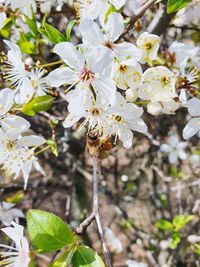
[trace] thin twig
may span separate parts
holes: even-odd
[[[101,174],[101,168],[99,160],[97,158],[93,157],[93,211],[90,215],[90,216],[85,219],[79,226],[76,230],[75,232],[80,235],[89,227],[91,223],[95,220],[97,225],[98,230],[102,244],[105,257],[107,264],[108,267],[112,267],[111,258],[110,253],[108,249],[104,235],[103,229],[99,212],[99,208],[98,187],[99,178]]]
[[[108,267],[112,267],[112,263],[110,253],[108,249],[104,235],[103,229],[99,212],[99,208],[98,189],[98,184],[99,178],[101,174],[101,168],[99,160],[94,157],[93,158],[93,201],[95,214],[95,218],[97,225],[98,230],[101,240],[105,256]]]
[[[135,15],[131,17],[129,24],[127,28],[121,35],[119,38],[119,40],[125,36],[133,27],[136,21],[144,15],[145,11],[151,7],[157,0],[148,0],[145,4],[140,7],[135,13]]]
[[[180,26],[172,24],[173,25],[169,25],[169,27],[175,28],[183,30],[200,31],[200,29],[195,27],[191,27],[186,25]]]

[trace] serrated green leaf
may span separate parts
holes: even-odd
[[[73,247],[70,247],[61,255],[50,264],[49,267],[68,267],[76,250],[76,247],[72,246]]]
[[[66,40],[65,36],[56,29],[56,28],[45,22],[43,22],[42,27],[43,28],[39,29],[39,32],[52,42],[52,43],[57,44],[57,43],[66,41]]]
[[[186,224],[194,218],[194,215],[176,215],[178,216],[174,217],[172,224],[173,224],[175,231],[179,231],[183,228],[184,228]]]
[[[76,251],[73,256],[72,261],[72,263],[73,267],[105,267],[105,266],[100,256],[94,251],[88,247],[84,246],[80,246]]]
[[[160,220],[156,222],[156,227],[160,229],[160,230],[167,231],[173,231],[173,227],[172,223],[166,220],[162,219],[160,219]]]
[[[50,252],[58,250],[63,248],[68,245],[73,243],[75,239],[75,237],[73,233],[67,224],[66,224],[57,216],[53,214],[44,211],[38,210],[29,210],[27,214],[27,219],[28,231],[33,244],[35,246],[40,249],[45,251],[46,252]]]
[[[54,98],[53,97],[49,95],[44,95],[46,96],[41,96],[34,99],[28,103],[23,106],[22,108],[22,112],[27,115],[32,116],[33,116],[39,112],[43,111],[47,111],[52,106]]]
[[[167,7],[167,13],[172,13],[181,9],[185,7],[188,3],[192,1],[193,0],[168,0]]]
[[[77,20],[73,20],[67,25],[66,34],[66,39],[69,43],[71,39],[71,32],[75,24],[77,24]]]

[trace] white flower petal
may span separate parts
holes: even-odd
[[[63,42],[56,44],[53,50],[54,53],[58,54],[63,61],[70,67],[76,69],[74,70],[79,70],[83,69],[85,60],[83,54],[76,49],[74,45],[68,42]]]
[[[58,68],[49,73],[50,74],[46,77],[47,81],[48,84],[53,87],[58,87],[64,84],[69,84],[67,85],[75,84],[79,79],[78,74],[74,71],[67,67],[62,67],[64,68]]]
[[[172,149],[171,146],[170,146],[167,144],[163,144],[160,146],[160,150],[165,153],[167,153],[171,152]]]
[[[118,39],[121,34],[123,33],[124,29],[124,23],[122,15],[114,12],[109,15],[108,20],[104,27],[106,34],[106,36],[107,40],[111,41],[115,42],[114,41]]]
[[[79,26],[79,29],[83,39],[83,43],[90,43],[93,45],[99,45],[103,44],[104,40],[103,35],[100,29],[100,28],[97,23],[90,19],[84,18],[86,19],[82,19]]]
[[[5,115],[11,108],[14,103],[14,94],[13,90],[6,88],[0,91],[0,116]]]
[[[13,140],[19,136],[21,134],[27,131],[30,127],[30,123],[26,120],[23,118],[19,116],[13,115],[8,115],[10,116],[6,116],[2,121],[2,129],[6,132],[7,136]]]
[[[188,112],[193,116],[200,116],[200,100],[196,98],[194,98],[190,99],[187,103],[188,107]]]
[[[135,66],[137,62],[141,59],[141,53],[139,49],[134,45],[130,43],[126,42],[118,44],[115,47],[116,53],[116,57],[126,65],[133,66]]]
[[[199,130],[200,132],[200,118],[194,118],[190,120],[187,124],[183,130],[183,138],[186,139],[187,139],[193,136],[198,133]]]
[[[39,146],[45,143],[47,141],[42,137],[34,135],[30,135],[28,136],[24,136],[17,141],[17,145],[25,147]]]

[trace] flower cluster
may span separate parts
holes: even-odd
[[[10,89],[6,88],[0,91],[0,164],[7,175],[14,175],[14,179],[16,179],[22,171],[24,182],[24,188],[26,188],[30,172],[33,166],[39,171],[44,174],[42,169],[37,161],[37,159],[34,155],[35,148],[45,143],[45,139],[43,137],[27,134],[30,127],[30,123],[22,117],[12,114],[11,113],[11,109],[14,104],[14,92]]]

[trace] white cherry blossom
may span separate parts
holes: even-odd
[[[140,61],[142,63],[144,63],[149,60],[151,61],[156,59],[158,50],[159,48],[160,40],[159,36],[152,34],[147,33],[149,32],[144,32],[138,37],[137,41],[137,45],[138,47],[142,53],[142,57]]]
[[[54,48],[54,53],[58,54],[68,66],[66,68],[65,66],[56,69],[50,73],[47,77],[47,81],[49,85],[54,87],[58,87],[64,84],[72,85],[70,87],[71,89],[74,85],[76,90],[72,91],[73,97],[67,98],[70,99],[68,110],[69,109],[70,113],[74,106],[81,107],[87,106],[88,103],[90,103],[92,96],[91,87],[92,87],[97,96],[112,105],[115,103],[116,93],[116,88],[115,84],[106,68],[111,64],[113,58],[112,57],[108,50],[96,48],[89,55],[85,55],[78,51],[73,44],[64,42],[57,44]]]
[[[162,112],[165,113],[169,114],[173,114],[176,109],[178,109],[179,105],[179,104],[175,102],[174,98],[177,96],[175,88],[176,77],[175,76],[169,69],[163,66],[159,66],[157,67],[153,67],[148,69],[143,73],[142,77],[143,81],[143,85],[139,87],[138,93],[139,97],[150,102],[147,106],[148,110],[148,112],[154,115],[157,115]]]
[[[187,142],[181,142],[178,136],[176,135],[171,135],[169,138],[168,143],[166,144],[162,144],[160,147],[161,151],[168,154],[169,160],[170,163],[172,164],[176,163],[178,159],[185,160],[187,157],[187,153],[186,155],[185,149],[187,146]]]
[[[16,135],[11,137],[7,136],[4,132],[0,130],[0,165],[2,165],[2,170],[4,170],[7,175],[15,176],[12,178],[15,179],[22,173],[24,181],[24,189],[26,189],[30,172],[33,166],[35,169],[45,175],[43,170],[38,163],[37,159],[34,155],[34,151],[36,147],[41,145],[45,143],[45,138],[33,135],[21,136],[22,135],[16,136]],[[23,130],[21,134],[25,131]]]
[[[91,130],[95,128],[101,134],[105,134],[109,119],[109,115],[107,111],[106,110],[108,109],[109,105],[101,102],[101,99],[97,98],[95,102],[95,103],[90,102],[84,111],[84,109],[77,106],[77,105],[72,108],[74,109],[71,109],[71,112],[67,117],[63,123],[64,128],[72,127],[71,126],[82,118],[84,118],[84,120],[82,124],[82,126],[86,126],[87,125],[89,130]]]
[[[191,118],[183,130],[183,138],[186,139],[187,139],[195,135],[197,133],[200,138],[200,100],[197,98],[192,98],[187,102],[188,110],[189,114],[195,118]]]
[[[108,111],[112,116],[110,122],[109,134],[115,135],[117,137],[123,142],[123,146],[129,149],[132,145],[133,139],[133,135],[132,131],[136,131],[142,133],[147,133],[147,127],[143,120],[139,117],[141,117],[143,113],[143,108],[142,108],[130,103],[127,103],[123,96],[119,93],[117,93],[117,97],[116,104],[112,107],[108,109]]]
[[[25,217],[23,213],[20,209],[14,208],[15,204],[2,201],[4,202],[0,202],[0,221],[6,226],[10,226],[12,221],[14,221],[18,222],[18,218],[23,218]]]
[[[0,230],[5,233],[13,242],[14,240],[15,245],[14,247],[2,245],[0,245],[1,248],[9,249],[9,251],[8,252],[0,251],[1,260],[0,261],[0,265],[2,266],[15,267],[28,267],[31,260],[28,241],[26,237],[24,237],[24,227],[20,225],[13,222],[13,224],[12,222],[13,227],[7,227]]]
[[[30,126],[29,122],[25,120],[25,119],[21,117],[16,115],[12,115],[8,113],[12,107],[14,103],[14,93],[11,89],[5,88],[0,91],[0,131],[1,129],[11,138],[12,138],[19,135],[22,132],[27,130]]]
[[[78,0],[76,5],[77,11],[81,19],[86,18],[92,19],[93,20],[99,18],[102,24],[104,23],[105,16],[111,4],[117,9],[119,9],[124,5],[125,5],[126,0]]]
[[[141,53],[139,49],[134,45],[130,43],[126,42],[120,43],[115,43],[124,30],[124,24],[122,15],[114,12],[109,15],[108,20],[103,27],[104,33],[102,32],[100,28],[96,22],[88,18],[82,19],[80,24],[79,29],[81,33],[83,41],[86,47],[90,47],[92,48],[96,47],[107,48],[113,55],[116,58],[124,65],[134,66],[139,61],[141,57]]]
[[[117,62],[117,60],[113,65],[113,71],[112,69],[113,75],[113,77],[115,82],[118,87],[119,88],[125,90],[129,88],[136,89],[138,89],[142,82],[142,69],[140,65],[138,63],[134,66],[129,66],[121,62]]]
[[[46,82],[46,78],[43,77],[45,72],[43,69],[31,70],[31,66],[28,65],[24,62],[20,48],[15,43],[5,40],[3,41],[8,45],[10,49],[7,54],[7,58],[5,61],[4,72],[4,76],[11,84],[15,89],[15,102],[19,104],[26,103],[30,101],[34,94],[37,96],[45,95],[48,90],[48,87]]]

